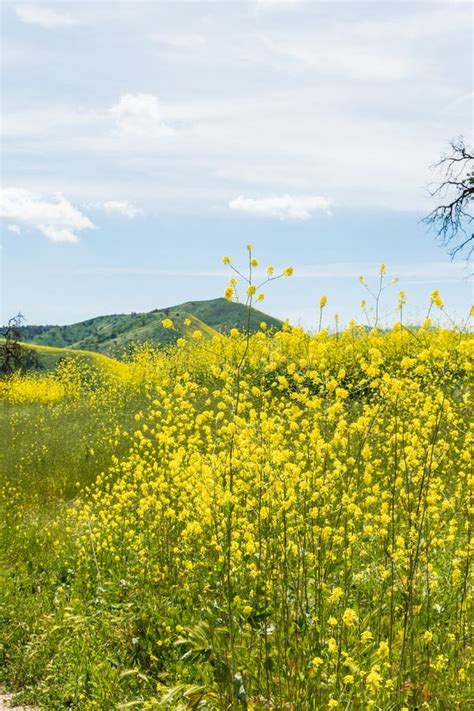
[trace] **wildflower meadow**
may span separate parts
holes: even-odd
[[[361,278],[367,323],[343,326],[338,318],[327,318],[328,297],[319,298],[312,333],[297,327],[242,329],[208,337],[197,329],[163,350],[144,344],[125,360],[78,361],[66,358],[53,372],[17,374],[0,381],[1,481],[0,679],[5,687],[19,692],[18,700],[47,709],[226,709],[465,710],[472,708],[470,610],[471,493],[470,378],[472,371],[472,338],[468,323],[451,323],[439,291],[427,296],[427,319],[419,326],[404,323],[405,292],[399,292],[397,318],[392,327],[382,328],[378,307],[390,281],[382,264],[375,287]],[[262,272],[249,244],[244,270],[224,257],[231,278],[224,295],[247,305],[249,316],[268,288],[284,289],[292,268]],[[170,317],[163,326],[170,331],[177,326]],[[393,284],[385,298],[398,298]]]

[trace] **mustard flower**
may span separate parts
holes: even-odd
[[[437,308],[442,309],[444,306],[444,302],[439,293],[438,289],[436,289],[431,292],[431,301]]]
[[[346,608],[343,614],[342,618],[345,625],[349,627],[352,627],[356,625],[358,621],[358,617],[356,613],[353,609],[349,608]]]

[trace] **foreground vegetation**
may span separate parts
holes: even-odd
[[[471,709],[469,683],[470,468],[468,379],[472,339],[464,332],[432,328],[428,322],[414,333],[398,324],[387,334],[351,325],[344,333],[311,335],[288,327],[272,335],[263,323],[259,333],[182,339],[166,352],[142,347],[130,362],[106,368],[68,360],[54,375],[19,376],[3,383],[1,426],[6,445],[2,450],[1,529],[4,568],[0,594],[1,681],[44,709],[185,708],[220,709]]]

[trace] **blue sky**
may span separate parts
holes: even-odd
[[[272,285],[264,310],[310,327],[316,322],[316,304],[321,294],[328,294],[327,318],[337,311],[343,320],[360,316],[358,274],[375,275],[380,261],[401,281],[385,295],[384,315],[391,321],[399,287],[408,291],[407,311],[414,320],[423,317],[432,288],[439,288],[453,317],[461,318],[471,301],[471,288],[465,263],[452,263],[419,220],[433,206],[426,187],[437,176],[428,169],[454,136],[471,136],[472,78],[472,5],[465,2],[329,2],[282,0],[159,2],[6,2],[2,4],[2,322],[20,309],[31,323],[68,323],[104,313],[139,311],[222,294],[226,281],[221,255],[244,258],[246,242],[252,242],[262,262],[295,267],[295,278]]]

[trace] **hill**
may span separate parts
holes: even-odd
[[[182,336],[188,335],[196,330],[200,330],[206,338],[219,333],[224,333],[235,327],[243,330],[247,324],[247,310],[244,305],[227,301],[223,298],[204,301],[193,301],[144,313],[118,314],[101,316],[74,324],[62,326],[49,325],[43,326],[24,326],[20,328],[21,339],[29,344],[89,351],[120,356],[131,344],[148,342],[163,346],[169,345]],[[261,321],[265,321],[269,327],[279,329],[282,325],[280,321],[259,311],[252,311],[251,324],[252,331],[257,330]],[[175,326],[173,330],[165,329],[162,324],[164,318],[170,318]]]

